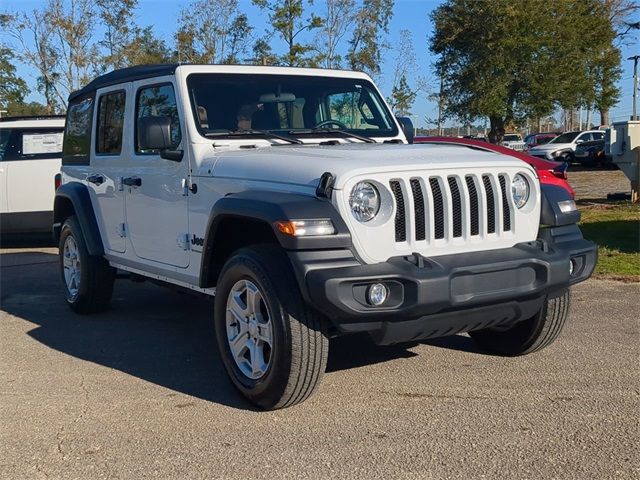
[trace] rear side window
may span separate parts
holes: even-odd
[[[100,97],[98,109],[96,153],[116,155],[121,153],[122,147],[123,129],[125,110],[125,103],[126,99],[124,91],[118,91],[109,93]]]
[[[41,159],[59,159],[62,154],[63,128],[10,128],[10,129],[0,129],[0,159],[4,161],[34,160]]]
[[[67,113],[65,132],[63,147],[63,165],[88,165],[91,141],[91,129],[93,116],[94,102],[94,91],[92,93],[75,98],[70,102]]]
[[[181,139],[180,121],[179,120],[177,104],[172,84],[164,84],[147,87],[143,87],[138,90],[136,105],[136,152],[145,154],[158,153],[154,151],[140,149],[137,137],[138,119],[145,117],[169,117],[171,120],[171,126],[170,135],[172,142],[172,149],[176,149],[180,143]]]

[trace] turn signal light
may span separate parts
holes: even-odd
[[[299,237],[312,236],[318,236],[331,235],[335,234],[335,229],[330,219],[314,219],[312,220],[285,220],[277,221],[273,224],[282,234]]]

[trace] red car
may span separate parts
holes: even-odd
[[[456,144],[494,152],[512,156],[524,161],[532,166],[536,169],[541,183],[556,185],[561,187],[568,191],[575,198],[575,192],[567,181],[567,173],[566,175],[567,164],[563,162],[555,162],[542,159],[499,145],[493,144],[480,140],[466,138],[448,137],[441,137],[435,136],[431,137],[421,136],[416,136],[413,143],[428,144]]]

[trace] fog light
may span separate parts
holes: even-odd
[[[575,268],[575,259],[571,258],[569,264],[569,272],[570,276],[572,276],[574,272]]]
[[[370,286],[367,295],[369,303],[374,306],[379,306],[386,302],[389,292],[387,286],[381,283],[377,283]]]

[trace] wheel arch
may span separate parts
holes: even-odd
[[[349,248],[351,244],[351,237],[345,224],[331,203],[309,195],[263,191],[247,191],[236,194],[232,194],[222,198],[212,207],[205,233],[200,272],[200,288],[207,288],[215,286],[219,274],[224,264],[231,254],[238,249],[251,245],[268,243],[277,244],[285,250],[312,250],[332,248]],[[281,220],[314,219],[331,219],[336,229],[336,234],[330,236],[314,237],[296,237],[283,234],[274,226],[274,222]]]
[[[86,186],[78,182],[71,182],[60,186],[56,191],[54,203],[53,237],[57,243],[60,238],[60,234],[65,220],[70,216],[75,215],[77,219],[84,237],[88,253],[92,256],[102,256],[104,253],[104,248],[91,202],[90,196]]]

